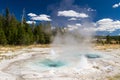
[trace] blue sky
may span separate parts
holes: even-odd
[[[72,25],[74,27],[79,27],[86,22],[93,23],[93,26],[97,26],[91,29],[97,31],[97,33],[102,35],[107,34],[116,35],[120,35],[120,0],[18,0],[12,0],[14,1],[8,0],[1,0],[0,3],[0,13],[3,13],[6,7],[7,7],[10,9],[11,13],[14,13],[18,20],[21,20],[21,17],[23,8],[25,8],[25,16],[28,22],[28,23],[35,22],[47,21],[51,21],[51,23],[55,26],[68,26]]]

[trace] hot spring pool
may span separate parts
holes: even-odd
[[[64,62],[57,60],[53,60],[47,59],[41,62],[44,66],[51,67],[61,67],[65,65],[65,63],[62,63]]]
[[[94,59],[95,58],[101,58],[101,55],[97,54],[93,54],[92,53],[84,55],[88,58]]]
[[[49,70],[54,68],[55,69],[60,69],[68,67],[77,67],[74,65],[80,65],[81,66],[82,65],[83,67],[83,64],[87,64],[85,66],[90,63],[88,63],[89,61],[87,60],[91,59],[95,59],[102,58],[105,56],[98,52],[92,52],[94,53],[90,52],[91,53],[87,52],[85,53],[71,54],[69,55],[71,56],[67,55],[63,55],[65,56],[64,58],[60,56],[56,58],[52,57],[54,58],[45,57],[47,58],[42,57],[44,58],[38,58],[34,60],[34,59],[30,61],[27,63],[26,62],[26,66],[36,70]],[[83,56],[86,58],[81,58]],[[68,56],[69,56],[70,57],[66,57]]]
[[[35,62],[34,65],[39,66],[41,66],[47,68],[57,68],[65,66],[67,64],[65,62],[58,60],[54,60],[46,59],[44,60]]]

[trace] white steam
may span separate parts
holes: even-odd
[[[53,13],[56,13],[57,17],[57,19],[53,19],[54,22],[55,20],[55,23],[61,24],[65,26],[64,28],[61,28],[60,32],[58,29],[57,33],[58,32],[54,39],[52,43],[52,47],[55,51],[57,49],[54,49],[58,46],[60,47],[58,48],[62,51],[61,54],[61,59],[65,59],[72,60],[70,56],[72,56],[80,54],[79,57],[82,54],[89,53],[92,49],[92,45],[91,43],[93,36],[94,38],[95,32],[96,31],[92,29],[96,26],[94,24],[90,19],[90,15],[87,14],[89,13],[85,13],[85,11],[81,8],[77,7],[79,6],[73,5],[74,1],[74,0],[70,1],[72,0],[66,0],[62,2],[63,4],[67,2],[69,1],[72,2],[68,5],[63,7],[61,3],[60,5],[60,7],[56,10],[60,10],[59,11],[53,10]],[[88,63],[86,58],[85,57],[81,57],[81,59],[79,63],[80,63],[81,67],[88,66]],[[75,14],[68,15],[68,14],[65,10],[71,11],[75,11],[76,12],[72,12]],[[81,18],[81,12],[82,13],[84,12],[85,15],[82,15],[83,16],[86,18]],[[71,21],[70,18],[73,18]],[[64,10],[62,10],[63,8]],[[60,12],[61,11],[63,12]]]

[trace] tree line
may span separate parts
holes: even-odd
[[[4,14],[0,14],[0,45],[22,45],[39,44],[47,44],[51,43],[51,42],[55,35],[59,33],[63,35],[66,33],[64,29],[64,27],[55,27],[55,29],[51,29],[51,23],[49,22],[41,22],[38,24],[34,24],[34,23],[30,25],[26,23],[26,19],[24,16],[23,19],[21,22],[17,20],[14,14],[11,14],[8,8],[7,7]],[[108,44],[120,44],[120,36],[112,36],[108,35],[106,36],[95,36],[97,43]]]
[[[11,45],[27,45],[35,43],[36,44],[49,44],[51,42],[51,38],[52,34],[51,26],[50,22],[42,22],[39,24],[35,25],[34,23],[31,25],[27,24],[26,22],[26,18],[24,17],[22,22],[18,21],[13,13],[12,15],[7,7],[6,9],[5,12],[5,14],[0,14],[0,45],[8,45],[6,44]]]
[[[96,36],[97,40],[97,43],[108,44],[120,44],[120,36],[113,36],[108,35],[104,36]]]

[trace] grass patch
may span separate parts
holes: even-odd
[[[120,47],[120,45],[118,44],[103,44],[105,45],[99,44],[95,44],[94,47],[95,49],[100,50],[101,50],[114,49],[119,49]]]
[[[42,44],[38,44],[36,45],[25,45],[19,46],[13,45],[9,45],[1,46],[0,44],[0,53],[7,53],[8,51],[12,51],[13,52],[17,50],[19,50],[25,48],[36,48],[34,47],[43,48],[47,48],[51,46],[48,44],[40,45]]]
[[[108,80],[120,80],[120,74],[116,75],[112,77],[109,77]]]

